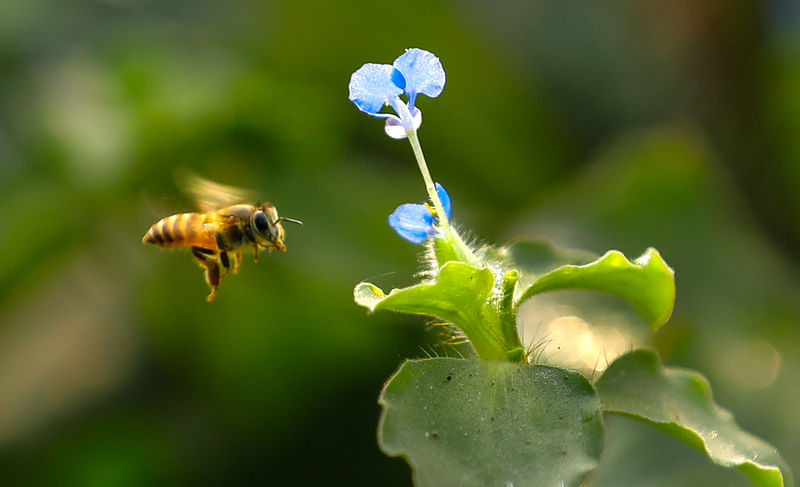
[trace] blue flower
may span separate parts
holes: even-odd
[[[435,211],[427,204],[420,204],[406,203],[397,207],[393,213],[388,218],[389,225],[403,238],[414,244],[420,244],[426,240],[429,236],[436,233],[435,225],[438,225],[438,219],[435,215]],[[439,183],[435,183],[435,187],[447,218],[450,219],[451,207],[451,201],[447,192]]]
[[[392,65],[367,63],[352,74],[349,85],[349,99],[362,111],[372,116],[386,119],[385,133],[394,138],[405,138],[407,132],[418,129],[422,120],[421,112],[415,105],[417,94],[423,94],[430,97],[437,97],[443,90],[446,79],[442,64],[436,56],[425,50],[414,48],[408,50],[396,59]],[[395,114],[381,112],[382,108],[388,105],[393,109]],[[399,97],[406,94],[407,104]]]

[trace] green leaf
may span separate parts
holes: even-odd
[[[735,422],[730,412],[721,408],[713,401],[709,383],[702,375],[688,370],[664,368],[655,352],[645,350],[637,350],[622,356],[612,363],[596,385],[605,411],[626,415],[653,425],[707,454],[713,462],[724,467],[740,469],[756,485],[764,487],[780,487],[793,485],[791,472],[775,448],[756,437],[742,430]]]
[[[520,281],[520,287],[525,289],[531,285],[535,279],[559,267],[566,265],[582,265],[590,263],[598,258],[597,254],[585,250],[557,248],[548,242],[540,240],[519,240],[506,247],[494,248],[487,249],[487,257],[491,260],[495,260],[501,263],[504,267],[518,269],[522,274]]]
[[[480,358],[495,360],[507,360],[508,351],[521,346],[517,335],[504,333],[505,327],[501,326],[501,315],[496,303],[489,299],[492,294],[494,285],[494,275],[489,268],[478,269],[460,262],[448,262],[440,270],[436,281],[432,283],[424,283],[401,289],[396,289],[386,295],[377,287],[369,283],[361,283],[356,286],[354,293],[355,301],[373,311],[385,310],[438,317],[459,327],[470,340]]]
[[[415,484],[419,486],[497,486],[520,485],[543,486],[576,486],[587,473],[596,467],[603,445],[603,428],[597,395],[584,376],[571,370],[549,366],[516,364],[508,362],[437,358],[405,362],[385,386],[379,400],[383,409],[379,429],[380,448],[389,456],[404,456],[412,468]]]
[[[561,250],[540,242],[519,242],[507,248],[486,248],[481,254],[481,268],[456,261],[447,262],[439,269],[436,280],[401,289],[392,290],[388,295],[370,283],[360,283],[354,290],[355,302],[373,311],[381,309],[437,317],[458,327],[468,338],[479,357],[492,360],[510,360],[518,355],[523,362],[527,360],[526,354],[509,353],[522,345],[517,329],[516,313],[520,303],[535,294],[558,289],[588,289],[608,292],[627,300],[657,329],[671,315],[675,294],[673,272],[653,248],[633,263],[618,251],[611,251],[599,259],[585,251]]]
[[[520,282],[530,282],[521,292],[519,303],[530,297],[543,292],[562,289],[586,289],[606,292],[617,296],[629,302],[651,325],[654,331],[668,320],[672,312],[675,296],[674,272],[665,262],[657,250],[651,248],[632,263],[619,251],[612,250],[596,260],[580,265],[571,264],[560,266],[541,275],[536,275],[536,271],[550,265],[558,258],[567,258],[575,260],[586,259],[586,254],[575,253],[553,254],[553,259],[533,269],[534,278],[520,279]]]

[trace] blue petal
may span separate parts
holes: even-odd
[[[447,218],[449,221],[451,214],[451,200],[449,195],[443,186],[436,181],[435,188],[440,200]]]
[[[349,98],[360,110],[372,115],[378,114],[382,108],[392,100],[402,94],[403,90],[392,82],[392,73],[394,69],[391,65],[367,63],[352,74],[349,84]]]
[[[431,53],[421,49],[413,48],[408,50],[394,61],[394,68],[401,74],[405,83],[403,87],[409,98],[409,107],[414,107],[416,95],[420,93],[430,97],[437,97],[442,92],[446,79],[443,67],[439,59]],[[393,79],[397,80],[399,76],[393,75]]]
[[[393,83],[398,87],[405,90],[406,86],[406,81],[402,73],[397,69],[393,67],[391,78]]]
[[[412,243],[417,244],[424,242],[429,235],[434,232],[432,224],[433,218],[429,210],[426,206],[419,204],[406,203],[398,206],[392,214],[388,218],[389,225],[402,237]]]

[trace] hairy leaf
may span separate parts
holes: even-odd
[[[620,357],[612,363],[596,384],[605,411],[622,414],[651,424],[707,454],[713,462],[724,467],[739,469],[757,485],[764,487],[781,487],[793,485],[791,472],[775,448],[758,438],[742,430],[735,422],[730,412],[721,408],[713,401],[709,383],[703,376],[693,371],[663,367],[657,355],[650,350],[636,350]]]
[[[377,287],[368,283],[360,283],[355,289],[355,299],[357,303],[374,311],[383,309],[406,313],[419,314],[436,317],[456,325],[469,337],[478,355],[483,358],[500,360],[507,359],[507,351],[520,346],[517,336],[505,337],[500,322],[500,314],[496,304],[489,299],[494,287],[494,275],[488,268],[478,269],[462,263],[453,261],[442,266],[435,283],[424,283],[401,289],[396,289],[386,295]],[[506,343],[507,339],[517,341]]]
[[[420,486],[458,485],[463,486],[509,485],[576,486],[586,474],[596,466],[602,449],[603,431],[598,399],[592,387],[583,375],[570,370],[549,366],[527,365],[498,361],[481,361],[435,358],[404,363],[386,385],[379,400],[383,408],[379,430],[379,442],[383,451],[391,456],[404,456],[412,467],[415,483]]]

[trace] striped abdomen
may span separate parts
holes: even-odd
[[[181,213],[164,218],[152,225],[142,240],[145,243],[149,243],[165,247],[177,247],[196,246],[209,249],[216,249],[216,215],[212,213]]]

